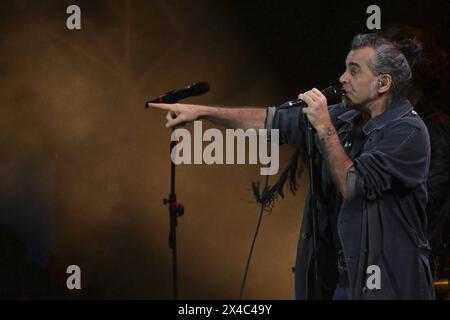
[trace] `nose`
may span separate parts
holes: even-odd
[[[347,73],[346,71],[340,76],[339,80],[341,84],[349,83],[348,82]]]

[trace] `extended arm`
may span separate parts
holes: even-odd
[[[178,125],[197,120],[206,119],[218,125],[234,129],[238,128],[247,129],[251,128],[258,129],[263,129],[265,126],[267,112],[267,108],[230,108],[211,106],[206,106],[186,104],[171,104],[149,103],[149,107],[168,111],[166,127],[170,128]]]

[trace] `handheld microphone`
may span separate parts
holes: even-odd
[[[338,103],[341,101],[342,97],[345,93],[345,92],[341,86],[336,85],[332,85],[322,90],[322,94],[326,97],[328,105],[330,105]],[[300,107],[304,107],[308,105],[303,101],[304,100],[298,99],[296,100],[288,101],[279,106],[278,108],[285,108]]]
[[[145,106],[148,109],[148,103],[175,103],[182,99],[187,98],[192,96],[196,96],[201,95],[209,91],[210,87],[208,82],[197,82],[184,88],[170,91],[154,99],[147,102]]]

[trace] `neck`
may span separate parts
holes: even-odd
[[[378,97],[370,101],[362,107],[362,115],[364,122],[365,122],[376,117],[381,114],[385,111],[389,103],[389,99],[390,97],[386,95],[385,95]]]

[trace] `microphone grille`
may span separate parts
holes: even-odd
[[[209,83],[205,81],[201,81],[203,82],[197,82],[191,85],[191,89],[194,95],[200,95],[208,92],[210,89]]]
[[[327,99],[328,105],[332,105],[341,102],[342,98],[342,97],[345,93],[345,92],[341,86],[337,85],[332,85],[323,90],[322,92],[325,96]]]

